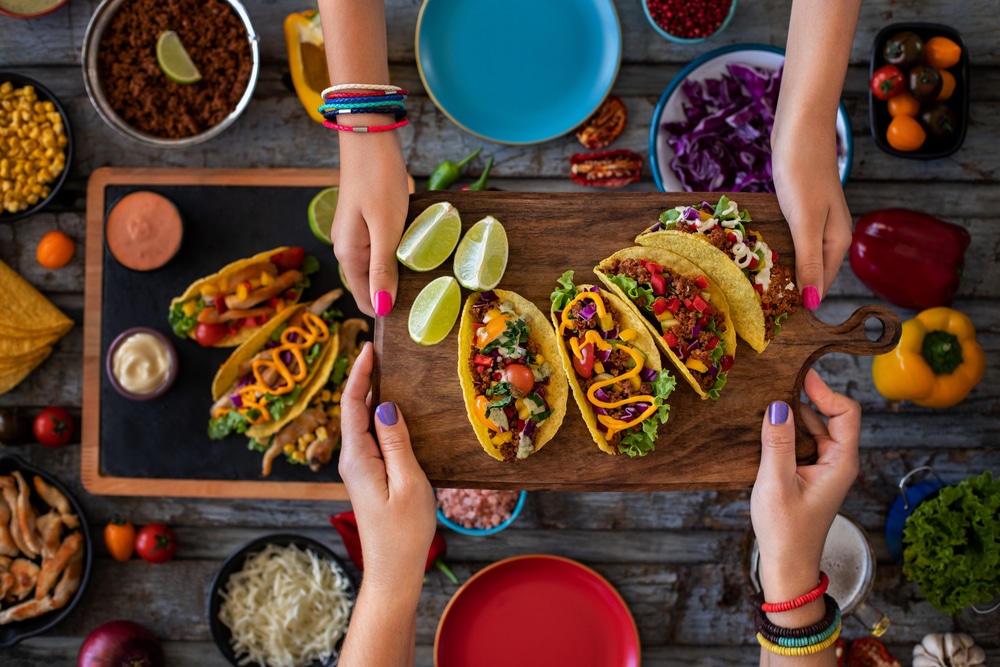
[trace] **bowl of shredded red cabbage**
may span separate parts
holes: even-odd
[[[650,152],[654,179],[660,191],[738,192],[774,192],[770,140],[781,82],[784,53],[782,49],[765,45],[745,44],[722,47],[695,59],[673,79],[662,95],[654,112],[650,130]],[[853,151],[850,125],[845,106],[841,103],[836,122],[838,168],[842,184],[847,182]]]

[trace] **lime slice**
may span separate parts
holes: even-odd
[[[348,293],[351,293],[351,289],[348,284],[347,279],[341,264],[338,264],[338,274],[343,287]]]
[[[408,332],[413,341],[424,346],[435,345],[445,339],[453,328],[458,317],[461,305],[461,292],[458,284],[452,276],[442,276],[432,281],[421,290],[414,301],[409,313],[408,324]]]
[[[428,207],[415,218],[403,235],[397,248],[396,257],[403,265],[412,270],[421,272],[431,270],[439,266],[450,256],[461,236],[461,222],[459,213],[453,205],[447,202],[439,202]]]
[[[166,76],[177,83],[190,84],[200,81],[202,76],[198,69],[184,48],[176,32],[172,31],[165,31],[159,37],[156,47],[156,53],[158,64]]]
[[[338,200],[339,191],[338,187],[329,187],[319,192],[310,202],[307,213],[310,229],[318,239],[327,244],[332,246],[331,233],[331,228]]]
[[[454,266],[454,273],[462,287],[474,291],[491,290],[499,284],[505,271],[508,259],[508,243],[505,231],[501,223],[490,215],[473,225],[461,240],[455,253]]]

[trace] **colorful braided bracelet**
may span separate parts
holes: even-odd
[[[388,125],[376,126],[349,126],[343,125],[326,120],[322,124],[329,129],[334,129],[339,131],[357,133],[370,133],[390,131],[403,127],[410,122],[407,118],[402,120]]]
[[[384,95],[386,96],[367,97],[333,98],[326,100],[326,104],[321,106],[319,110],[324,111],[328,108],[340,107],[351,104],[382,105],[399,104],[406,99],[406,95]]]
[[[812,655],[823,651],[832,646],[840,635],[841,626],[839,623],[832,634],[823,641],[819,643],[800,647],[791,647],[781,646],[770,641],[758,632],[756,635],[758,642],[762,647],[771,653],[790,657]]]
[[[394,91],[369,91],[357,90],[337,92],[332,92],[322,96],[327,100],[340,98],[359,97],[378,97],[393,94],[407,96],[410,91],[402,89],[398,89]]]
[[[799,638],[809,637],[821,632],[835,624],[835,618],[839,611],[839,607],[835,599],[827,593],[823,595],[826,606],[826,614],[822,620],[809,626],[801,628],[788,628],[774,625],[760,608],[763,601],[763,594],[759,594],[750,599],[755,608],[754,618],[756,631],[761,632],[772,641],[777,641],[772,637]]]
[[[792,600],[778,603],[763,603],[760,608],[766,613],[778,613],[788,611],[802,607],[820,598],[826,591],[829,585],[829,579],[825,572],[820,572],[820,580],[818,586],[809,592]]]
[[[364,84],[346,83],[331,86],[325,89],[322,93],[322,97],[326,98],[328,95],[342,91],[353,91],[357,90],[366,91],[379,91],[391,93],[396,93],[404,89],[397,86],[381,84]]]

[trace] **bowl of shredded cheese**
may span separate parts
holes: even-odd
[[[283,534],[262,537],[247,543],[232,553],[222,565],[211,584],[207,612],[212,637],[224,657],[234,666],[257,665],[261,667],[330,667],[336,664],[357,594],[358,584],[343,562],[327,547],[312,539],[297,535]]]

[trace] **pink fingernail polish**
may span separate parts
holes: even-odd
[[[384,317],[390,313],[393,305],[391,295],[386,290],[381,290],[376,292],[374,300],[374,309],[377,316]]]
[[[820,297],[817,288],[813,286],[807,286],[802,293],[802,299],[804,307],[809,310],[816,310],[820,304]]]

